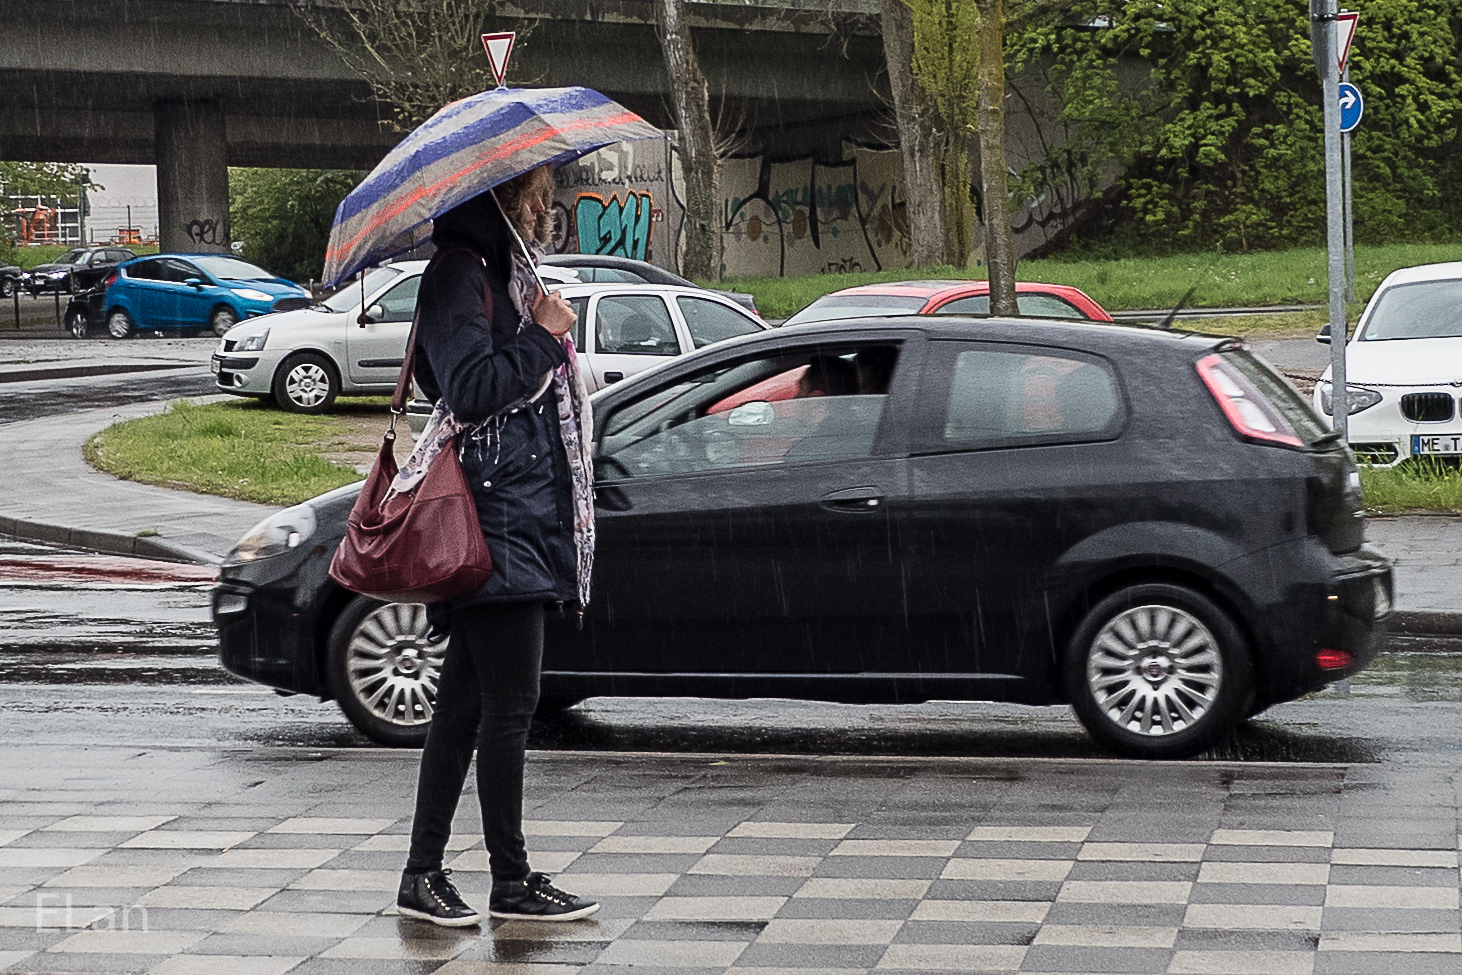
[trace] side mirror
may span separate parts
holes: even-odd
[[[200,289],[203,287],[203,283],[201,279],[194,277],[186,278],[183,283],[196,289]]]
[[[357,321],[360,326],[364,327],[369,324],[380,322],[386,315],[384,308],[379,304],[371,304],[359,317]]]
[[[1316,336],[1314,340],[1318,343],[1327,345],[1331,344],[1331,333],[1330,324],[1325,324]]]

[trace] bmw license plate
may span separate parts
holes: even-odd
[[[1440,434],[1436,435],[1413,435],[1411,449],[1412,455],[1462,455],[1462,434]]]
[[[217,356],[211,359],[210,366],[211,372],[215,374],[219,373],[221,363]]]

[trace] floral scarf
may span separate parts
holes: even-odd
[[[511,404],[477,425],[458,421],[443,400],[439,400],[411,454],[393,481],[390,494],[412,490],[423,478],[433,459],[456,436],[459,451],[465,450],[468,442],[485,446],[496,443],[506,416],[537,400],[550,384],[554,385],[558,406],[560,438],[566,453],[571,480],[578,599],[581,607],[588,605],[595,544],[595,529],[592,476],[592,416],[587,390],[579,370],[575,347],[569,334],[561,340],[568,362],[550,371],[535,392]],[[538,287],[532,267],[521,253],[515,251],[508,292],[519,314],[518,333],[533,323],[527,296],[536,293]],[[541,252],[533,245],[535,264]]]

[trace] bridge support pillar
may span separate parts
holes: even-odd
[[[161,252],[228,252],[230,240],[228,226],[228,155],[225,119],[221,103],[207,100],[163,101],[153,104],[158,194],[159,240]]]

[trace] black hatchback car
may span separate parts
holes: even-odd
[[[23,282],[27,290],[34,296],[46,291],[60,291],[73,294],[99,284],[122,262],[134,259],[136,255],[131,250],[114,247],[98,248],[78,248],[70,250],[52,262],[36,266],[23,276]]]
[[[1071,705],[1094,738],[1118,753],[1158,759],[1196,754],[1245,717],[1353,673],[1369,662],[1393,596],[1390,562],[1363,544],[1359,477],[1352,459],[1295,391],[1236,340],[1092,324],[921,318],[848,321],[795,327],[717,344],[608,388],[596,396],[596,502],[600,518],[594,596],[581,631],[550,616],[542,686],[545,702],[562,705],[600,694],[797,698],[859,703],[961,699]],[[229,671],[286,690],[333,697],[362,731],[383,744],[419,744],[430,718],[442,646],[429,644],[423,606],[378,603],[338,588],[326,574],[358,488],[350,486],[280,512],[252,530],[227,559],[212,605]]]

